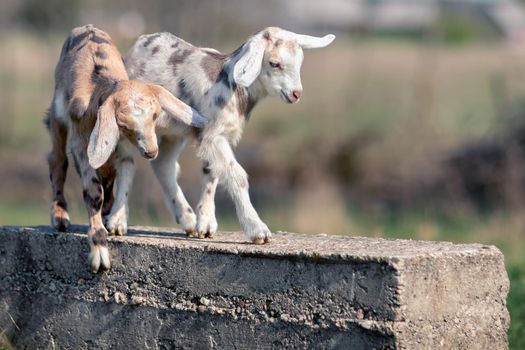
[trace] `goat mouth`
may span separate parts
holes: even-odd
[[[286,95],[288,94],[285,94],[283,90],[280,90],[281,95],[285,100],[288,103],[292,104],[294,102]]]
[[[158,154],[158,152],[143,152],[143,156],[147,159],[152,160],[156,158]]]

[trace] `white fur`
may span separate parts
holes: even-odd
[[[213,176],[210,174],[204,174],[202,181],[202,186],[201,197],[197,207],[197,231],[200,236],[210,237],[217,231],[218,225],[215,215],[215,206],[214,199],[218,182],[218,178]]]
[[[61,90],[56,90],[55,95],[53,101],[53,106],[55,114],[58,120],[59,120],[67,125],[69,122],[68,113],[65,96],[64,92]]]
[[[103,271],[104,270],[109,270],[111,266],[110,259],[109,250],[104,246],[96,245],[92,245],[91,250],[89,254],[88,259],[90,266],[92,272],[96,273],[101,267]]]
[[[174,138],[164,137],[160,146],[164,150],[157,159],[152,162],[152,167],[164,190],[165,198],[167,204],[177,221],[188,234],[194,234],[196,223],[196,218],[194,213],[177,183],[177,179],[180,167],[176,160],[185,146],[186,140],[179,138]]]
[[[263,59],[265,51],[265,39],[259,34],[249,39],[243,47],[240,57],[234,64],[233,73],[233,77],[236,83],[248,88],[257,78],[261,72]]]
[[[325,36],[321,38],[305,35],[295,34],[296,37],[299,45],[304,49],[322,48],[328,46],[335,39],[335,35],[331,34]]]
[[[117,174],[116,175],[114,187],[116,187],[114,202],[110,213],[106,218],[106,228],[113,234],[122,235],[127,232],[127,220],[129,211],[128,206],[128,192],[126,192],[132,184],[135,171],[134,163],[129,161],[133,156],[133,147],[129,141],[125,140],[121,140],[118,145],[117,152],[114,162]],[[117,189],[126,189],[121,192]]]
[[[119,140],[119,130],[114,113],[113,103],[105,102],[99,109],[95,125],[91,133],[87,150],[88,157],[90,166],[94,169],[98,169],[104,164],[105,164],[115,149]]]
[[[247,174],[235,158],[232,148],[239,142],[249,110],[240,108],[248,103],[253,104],[268,95],[277,97],[288,103],[298,102],[302,89],[300,70],[303,60],[302,48],[326,47],[334,38],[333,34],[320,38],[300,35],[271,26],[250,38],[232,55],[219,56],[213,49],[195,47],[169,33],[163,33],[141,36],[126,57],[126,67],[131,78],[160,84],[187,103],[192,103],[194,108],[210,120],[199,137],[198,156],[209,165],[204,175],[200,200],[196,210],[197,216],[196,230],[200,236],[212,235],[217,229],[214,199],[217,182],[222,183],[234,201],[239,222],[248,239],[257,243],[269,242],[271,235],[270,230],[259,217],[250,200]],[[181,140],[192,135],[176,127],[161,115],[157,123],[157,132],[159,139],[159,158],[152,164],[173,213],[180,221],[186,231],[190,230],[193,216],[184,223],[181,216],[187,203],[177,183],[178,164],[177,159],[184,144]],[[221,69],[227,74],[229,84],[224,82],[224,76],[210,77],[211,72],[217,73],[217,62],[221,62]],[[156,53],[152,54],[150,47],[156,47]],[[271,67],[274,61],[278,61],[278,66]],[[170,66],[175,61],[176,67]]]

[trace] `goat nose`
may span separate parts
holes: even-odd
[[[153,150],[152,150],[144,152],[145,156],[150,159],[152,159],[156,157],[158,152],[159,151],[155,149]]]
[[[297,100],[299,100],[301,96],[302,92],[301,90],[294,90],[292,93],[293,97]]]

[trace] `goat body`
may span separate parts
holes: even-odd
[[[107,33],[90,25],[74,28],[63,46],[55,72],[55,89],[52,104],[45,119],[52,139],[52,150],[48,157],[53,196],[51,211],[51,225],[61,231],[66,231],[70,223],[64,191],[68,162],[66,151],[68,143],[82,183],[83,195],[89,217],[90,266],[93,271],[110,269],[110,259],[106,242],[107,232],[101,215],[106,214],[116,222],[111,232],[122,234],[126,229],[119,223],[126,222],[127,210],[127,192],[119,191],[113,199],[113,186],[116,180],[117,188],[129,188],[133,172],[133,145],[137,147],[145,158],[153,159],[157,156],[158,148],[155,127],[156,120],[162,109],[169,112],[165,117],[172,127],[186,133],[194,126],[204,126],[205,119],[160,86],[129,80],[120,53]]]
[[[330,35],[320,38],[296,34],[276,27],[270,27],[254,35],[230,55],[225,55],[213,49],[196,47],[169,33],[159,33],[140,36],[124,60],[130,77],[159,84],[207,117],[209,121],[205,128],[195,134],[199,144],[198,155],[203,161],[203,185],[196,217],[177,183],[178,164],[177,160],[189,136],[168,126],[160,115],[157,125],[157,132],[159,139],[159,157],[152,162],[153,169],[165,192],[167,201],[176,219],[189,234],[196,234],[200,237],[210,237],[216,230],[214,196],[219,179],[234,201],[239,222],[248,239],[255,243],[269,242],[272,234],[265,223],[260,219],[249,198],[247,174],[236,160],[232,149],[240,140],[244,126],[257,102],[268,95],[277,97],[287,103],[297,103],[302,93],[300,70],[303,59],[303,48],[325,47],[333,41],[334,36]]]

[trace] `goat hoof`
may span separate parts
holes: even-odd
[[[200,232],[198,233],[198,237],[201,239],[205,239],[209,238],[208,239],[213,237],[212,233],[209,231],[205,231],[207,232]]]
[[[126,229],[124,227],[120,226],[117,227],[116,235],[120,236],[124,236],[126,233]]]
[[[109,253],[107,246],[102,246],[96,245],[91,248],[91,251],[88,257],[88,260],[91,272],[95,273],[100,272],[107,271],[111,268]]]
[[[53,222],[53,227],[57,230],[61,232],[66,232],[69,230],[70,226],[70,222],[68,219],[62,218],[56,218],[54,224]]]
[[[125,227],[119,225],[114,227],[109,231],[109,235],[116,236],[123,236],[126,234],[127,230]]]
[[[197,232],[194,228],[190,228],[192,229],[187,229],[185,230],[187,237],[191,237],[193,238],[197,237],[201,238],[200,237]]]
[[[70,226],[70,221],[67,212],[63,211],[60,213],[56,213],[52,214],[51,219],[52,227],[61,232],[65,232],[69,230]]]
[[[252,240],[252,243],[259,245],[270,243],[272,241],[271,237],[263,237],[265,238],[260,237]]]
[[[265,239],[263,238],[256,238],[252,240],[252,243],[259,245],[261,245],[265,243]]]
[[[270,243],[272,241],[271,237],[257,237],[259,238],[254,238],[252,241],[252,243],[259,245]]]
[[[198,220],[197,226],[197,230],[199,234],[199,238],[212,238],[215,233],[216,233],[218,225],[214,215],[199,215]]]
[[[255,244],[263,244],[270,243],[271,241],[271,236],[272,236],[271,232],[265,224],[261,222],[259,225],[254,228],[251,228],[251,230],[245,230],[246,236],[248,240]]]

